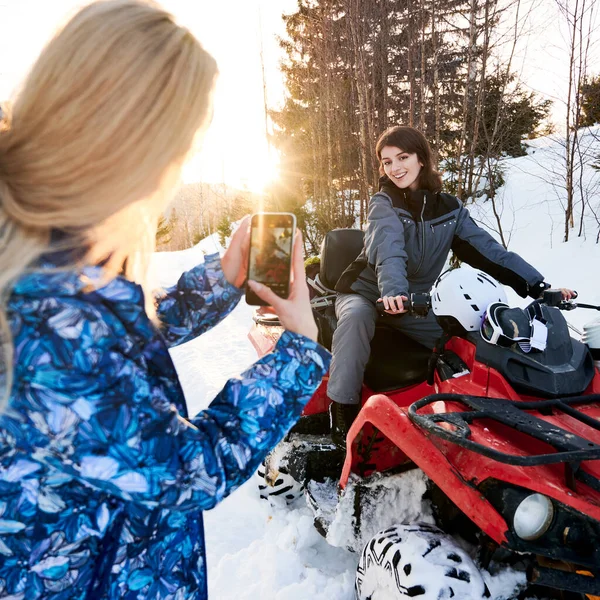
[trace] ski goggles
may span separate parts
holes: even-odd
[[[517,334],[511,335],[507,335],[504,329],[498,319],[500,313],[511,308],[506,303],[496,302],[489,305],[484,314],[480,329],[481,336],[486,342],[504,347],[509,347],[515,343],[524,342],[529,342],[530,336],[526,336],[518,335],[518,328]]]
[[[517,308],[511,309],[507,304],[498,302],[490,304],[485,312],[480,329],[480,333],[484,340],[491,344],[496,344],[503,347],[509,347],[516,343],[523,352],[528,353],[533,350],[544,351],[547,345],[548,329],[540,304],[534,301],[525,310]]]

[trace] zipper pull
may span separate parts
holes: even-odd
[[[430,229],[431,227],[432,234],[434,234],[434,228],[433,224],[430,224]]]

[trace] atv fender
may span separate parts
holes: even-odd
[[[347,451],[339,485],[343,489],[347,485],[353,461],[354,442],[365,424],[369,422],[390,440],[457,504],[472,521],[498,541],[506,542],[507,524],[490,503],[455,470],[444,454],[421,429],[414,425],[407,414],[407,409],[398,407],[390,398],[382,394],[377,394],[368,399],[350,428],[347,437]]]

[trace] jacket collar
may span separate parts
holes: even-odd
[[[411,193],[409,189],[400,189],[390,180],[388,176],[382,176],[379,181],[379,190],[387,194],[395,204],[403,204],[406,206],[410,203],[411,197]]]
[[[37,269],[23,274],[17,281],[13,287],[13,295],[32,297],[72,296],[80,294],[93,294],[111,301],[128,302],[143,303],[142,287],[120,276],[107,282],[104,270],[101,266],[89,266],[57,272],[55,263],[41,262]]]
[[[379,181],[379,190],[389,196],[394,207],[406,210],[417,220],[420,216],[421,210],[423,205],[423,201],[426,196],[429,201],[429,197],[436,196],[432,191],[420,189],[413,191],[409,189],[400,189],[386,176],[382,176]]]
[[[13,287],[13,294],[32,297],[55,296],[72,296],[82,293],[88,293],[93,292],[105,298],[138,301],[142,295],[140,286],[122,277],[107,281],[105,272],[102,265],[92,266],[84,266],[62,270],[67,265],[72,265],[83,259],[88,249],[73,241],[71,234],[59,229],[51,230],[50,250],[39,258],[34,270],[27,272],[20,277]]]

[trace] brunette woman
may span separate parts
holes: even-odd
[[[405,313],[403,302],[414,292],[428,292],[446,264],[451,249],[460,260],[489,274],[524,297],[538,298],[547,285],[542,274],[517,254],[508,251],[487,232],[476,224],[458,198],[442,191],[442,176],[435,170],[430,146],[423,134],[413,127],[397,126],[386,130],[377,141],[376,150],[381,175],[379,191],[370,200],[364,248],[361,254],[342,275],[336,286],[339,293],[335,306],[338,324],[333,336],[332,350],[333,354],[328,385],[328,395],[331,400],[332,433],[335,440],[342,445],[349,427],[358,411],[364,370],[370,356],[370,345],[378,318],[377,303],[389,315],[398,315],[393,320],[383,316],[388,324],[428,348],[433,348],[442,332],[431,311],[425,320]],[[571,298],[571,290],[563,290],[564,298]]]

